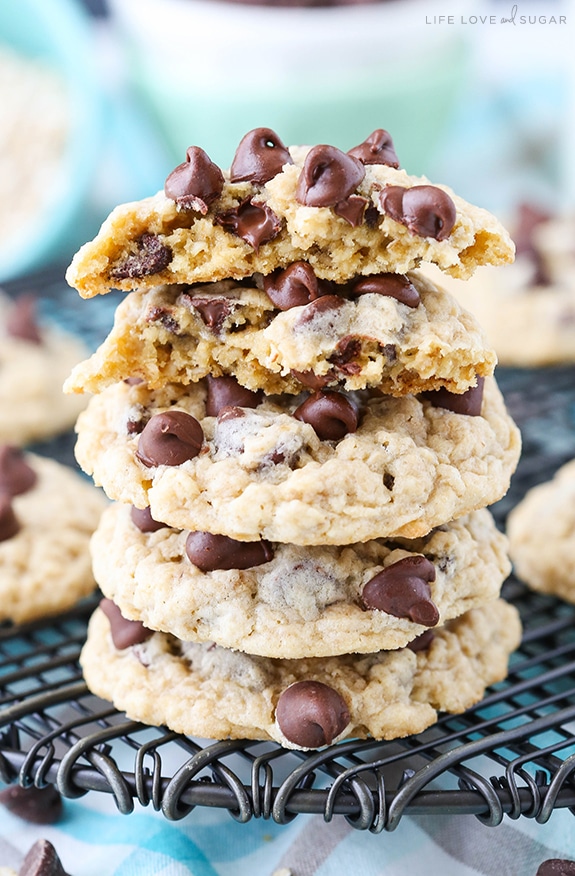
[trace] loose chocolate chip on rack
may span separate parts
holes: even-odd
[[[555,859],[549,859],[541,863],[536,873],[536,876],[575,876],[575,861],[553,858]]]
[[[414,622],[430,627],[436,625],[439,619],[439,612],[432,600],[429,583],[435,580],[436,574],[434,565],[424,556],[411,556],[403,559],[387,567],[365,584],[361,598],[364,608],[371,610],[380,610],[397,617],[408,618]]]
[[[202,447],[204,435],[200,423],[192,416],[182,411],[167,411],[155,415],[148,421],[139,438],[136,456],[147,467],[162,465],[176,466],[198,455]]]
[[[210,204],[221,195],[224,184],[224,177],[219,167],[212,161],[204,150],[196,146],[192,146],[187,149],[186,156],[186,161],[176,167],[166,179],[164,188],[165,196],[176,202],[180,209],[198,211],[203,215],[207,213]]]
[[[186,293],[181,296],[182,302],[197,311],[205,325],[216,333],[220,332],[226,319],[234,310],[234,304],[228,299],[223,298],[193,297]]]
[[[420,296],[415,286],[406,276],[399,274],[385,273],[366,277],[355,279],[350,286],[349,295],[354,296],[370,293],[393,297],[402,303],[412,308],[417,307],[420,302]]]
[[[142,622],[130,620],[124,617],[116,604],[110,599],[105,598],[100,601],[99,607],[107,617],[110,624],[112,638],[115,648],[119,650],[124,650],[133,645],[140,644],[147,640],[154,632],[146,628]]]
[[[296,201],[306,206],[321,207],[334,206],[349,197],[363,180],[365,175],[363,164],[356,158],[343,152],[335,147],[327,145],[319,145],[312,148],[307,155],[299,178],[296,190]]]
[[[20,524],[14,512],[11,501],[11,496],[5,493],[0,493],[0,542],[6,541],[17,535],[20,530]]]
[[[9,336],[16,338],[38,345],[42,345],[42,339],[36,319],[36,308],[37,300],[34,295],[21,295],[12,305],[6,318],[6,331]]]
[[[386,186],[380,194],[380,204],[385,213],[398,222],[406,226],[411,233],[423,237],[431,237],[439,241],[445,240],[450,234],[456,219],[456,210],[454,202],[447,193],[437,187],[429,185],[423,185],[407,188],[396,186]]]
[[[416,653],[427,649],[433,640],[435,636],[434,632],[430,629],[425,631],[408,643],[406,647],[410,649],[412,652]]]
[[[384,164],[395,168],[399,168],[399,161],[397,157],[391,135],[383,129],[376,129],[368,138],[359,145],[348,150],[348,154],[353,156],[358,159],[364,164]]]
[[[173,256],[171,249],[160,241],[157,235],[146,232],[137,241],[138,252],[127,256],[121,263],[112,268],[110,275],[111,279],[119,280],[128,278],[135,279],[161,272],[171,263]]]
[[[422,392],[422,397],[428,400],[436,407],[440,407],[451,411],[455,413],[473,416],[481,416],[484,386],[484,378],[478,377],[476,386],[471,388],[462,394],[457,394],[450,392],[444,388]]]
[[[282,169],[284,165],[293,163],[290,153],[276,133],[268,128],[260,127],[249,132],[242,138],[234,156],[230,170],[230,179],[232,183],[243,181],[248,181],[258,184],[264,184],[278,174]]]
[[[369,202],[367,199],[357,195],[350,195],[348,198],[338,202],[334,207],[334,212],[346,221],[351,227],[356,227],[362,224],[367,206]]]
[[[291,742],[303,748],[317,748],[328,745],[344,731],[350,720],[350,715],[347,705],[339,693],[329,686],[313,679],[293,683],[280,694],[276,710],[276,721],[283,735]]]
[[[24,788],[19,785],[12,785],[0,791],[0,804],[17,817],[34,824],[53,824],[61,817],[63,811],[62,798],[57,789],[52,784],[42,788],[32,787]]]
[[[59,857],[53,845],[47,839],[40,839],[35,842],[28,852],[18,872],[18,876],[67,876]]]
[[[270,543],[264,540],[253,542],[241,542],[222,535],[218,535],[205,532],[190,532],[186,541],[186,553],[191,562],[203,572],[218,570],[248,569],[268,562],[273,558],[274,552]]]
[[[257,251],[261,245],[274,239],[281,231],[282,223],[278,216],[266,205],[246,198],[238,207],[216,216],[214,221],[223,227],[229,232],[241,238]]]
[[[325,440],[339,440],[348,434],[356,431],[359,419],[357,411],[348,399],[340,393],[333,391],[318,391],[307,399],[295,410],[293,415],[296,419],[310,424],[320,439]]]
[[[131,512],[131,519],[134,524],[141,532],[146,533],[154,532],[166,527],[167,524],[156,520],[152,517],[151,512],[149,507],[143,509],[139,509],[132,505]]]
[[[27,462],[21,449],[10,445],[0,445],[0,492],[7,493],[10,497],[22,494],[33,488],[37,481],[37,474]]]
[[[215,377],[207,376],[206,416],[217,416],[222,409],[229,406],[253,408],[257,407],[263,399],[263,392],[250,390],[240,385],[234,377],[230,376]]]
[[[330,286],[326,283],[319,282],[310,264],[298,260],[285,269],[276,270],[263,279],[264,290],[274,305],[281,310],[285,311],[297,306],[307,305],[312,301],[328,293]]]

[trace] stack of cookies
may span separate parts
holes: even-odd
[[[226,173],[195,145],[166,181],[164,192],[114,210],[95,239],[78,251],[67,277],[85,298],[117,288],[129,293],[117,309],[114,327],[100,349],[70,375],[66,390],[94,394],[78,421],[77,460],[113,500],[92,540],[93,571],[105,597],[91,621],[81,660],[88,686],[134,719],[202,737],[272,739],[289,748],[313,749],[349,736],[388,739],[421,731],[434,722],[440,709],[458,713],[481,699],[487,685],[503,678],[521,633],[516,610],[498,597],[509,568],[505,541],[486,507],[505,494],[520,454],[520,439],[493,378],[496,359],[476,321],[450,295],[415,270],[428,261],[454,276],[469,277],[479,264],[501,264],[513,260],[513,243],[492,215],[401,169],[388,133],[380,129],[347,153],[328,145],[286,148],[275,132],[261,127],[244,136]]]

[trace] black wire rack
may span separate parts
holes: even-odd
[[[288,751],[273,743],[199,740],[132,721],[87,690],[78,663],[89,617],[98,600],[97,595],[56,619],[18,627],[0,625],[0,779],[25,786],[55,784],[65,798],[76,798],[88,792],[111,793],[120,812],[131,813],[136,802],[162,812],[170,820],[185,818],[198,806],[223,809],[241,823],[257,817],[287,823],[302,813],[321,813],[326,821],[343,816],[358,830],[393,831],[405,813],[472,814],[490,826],[498,825],[504,816],[533,818],[542,824],[560,807],[575,813],[575,606],[530,591],[512,577],[504,585],[503,595],[518,607],[524,624],[524,640],[512,659],[508,679],[490,689],[479,705],[458,716],[441,716],[438,723],[422,734],[387,743],[351,740],[311,753]],[[575,455],[575,366],[534,370],[499,369],[498,378],[511,413],[522,429],[524,451],[508,495],[491,509],[501,527],[509,511],[531,486],[550,478],[559,466]],[[114,295],[79,303],[57,272],[9,285],[8,293],[40,289],[44,314],[76,332],[94,347],[110,328],[115,302]],[[72,434],[33,448],[74,466]]]

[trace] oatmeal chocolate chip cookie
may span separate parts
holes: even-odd
[[[507,528],[510,540],[510,553],[517,576],[532,589],[556,595],[575,604],[575,557],[574,544],[575,522],[575,459],[558,469],[553,479],[533,487],[512,511],[508,517]]]
[[[120,650],[114,646],[107,617],[98,608],[91,619],[81,662],[88,686],[95,694],[109,700],[135,720],[154,725],[165,725],[178,732],[210,738],[272,739],[289,748],[316,748],[347,737],[391,739],[421,732],[437,720],[437,711],[460,713],[480,700],[488,686],[506,677],[509,657],[520,641],[520,622],[516,608],[499,599],[482,608],[477,608],[435,630],[432,641],[416,652],[408,648],[371,654],[289,660],[258,657],[206,644],[187,643],[167,634],[155,632],[145,642]]]
[[[418,540],[373,541],[341,547],[333,546],[299,547],[279,543],[241,542],[203,532],[178,531],[158,523],[149,531],[150,514],[117,504],[106,510],[92,541],[93,571],[103,593],[117,604],[125,618],[141,621],[147,628],[171,633],[186,641],[212,641],[221,646],[270,657],[296,658],[397,648],[450,619],[498,597],[501,585],[510,571],[505,538],[496,528],[489,512],[485,509],[440,527]]]
[[[299,261],[267,278],[255,277],[249,286],[231,281],[189,287],[165,286],[128,295],[118,307],[112,332],[94,355],[76,367],[65,386],[66,391],[98,392],[121,379],[138,376],[152,389],[171,383],[190,384],[209,374],[235,376],[239,383],[255,391],[300,393],[306,387],[330,387],[356,390],[374,386],[394,396],[441,388],[461,394],[480,376],[492,375],[497,357],[486,344],[478,323],[449,295],[420,275],[383,274],[354,279],[347,284],[321,283],[308,264]]]
[[[129,290],[149,288],[164,284],[204,282],[251,277],[256,271],[265,275],[301,260],[310,264],[319,278],[342,282],[359,275],[387,272],[404,273],[430,261],[454,276],[468,278],[479,264],[504,264],[513,260],[514,246],[506,230],[491,214],[462,200],[446,187],[430,185],[426,179],[407,175],[374,136],[347,154],[329,145],[285,147],[270,129],[256,129],[243,138],[229,172],[222,173],[199,147],[189,147],[186,160],[169,175],[163,191],[141,201],[115,207],[94,240],[85,244],[75,255],[66,277],[84,298],[116,289]]]
[[[443,393],[397,398],[372,393],[348,394],[320,391],[307,397],[286,395],[252,399],[252,408],[230,402],[219,408],[213,402],[213,379],[184,388],[173,385],[152,392],[142,384],[118,384],[93,397],[78,421],[76,455],[81,466],[111,498],[143,508],[150,506],[153,518],[179,529],[206,531],[244,541],[266,539],[300,545],[345,544],[383,537],[419,537],[438,525],[495,502],[505,494],[520,453],[520,434],[508,414],[494,378],[486,378],[480,416],[474,414],[482,387],[470,390],[474,410],[457,414],[447,408],[454,400],[459,408],[467,395]],[[178,443],[177,430],[188,428],[194,439]],[[184,461],[173,464],[173,453]],[[179,423],[182,413],[190,422]],[[200,445],[198,426],[204,435]]]
[[[69,609],[80,598],[91,593],[96,587],[91,568],[89,540],[106,505],[105,497],[78,473],[52,460],[22,452],[15,447],[1,446],[0,451],[0,619],[21,623]]]
[[[0,293],[0,441],[21,445],[55,435],[71,427],[86,403],[82,398],[65,395],[62,390],[63,383],[74,366],[86,357],[87,349],[77,339],[50,326],[38,325],[35,315],[35,303],[33,298],[23,296],[15,302]]]

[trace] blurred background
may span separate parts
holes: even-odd
[[[452,186],[458,194],[503,216],[511,214],[519,202],[534,201],[552,212],[572,210],[575,193],[575,62],[572,51],[575,16],[572,0],[385,0],[317,5],[317,0],[284,0],[284,6],[238,0],[1,0],[0,5],[0,282],[52,264],[66,264],[80,244],[95,234],[102,220],[117,203],[144,197],[161,189],[168,173],[184,159],[187,146],[199,144],[223,167],[228,167],[241,136],[256,125],[274,128],[286,144],[328,142],[345,150],[359,143],[378,126],[391,132],[402,165],[409,172]]]

